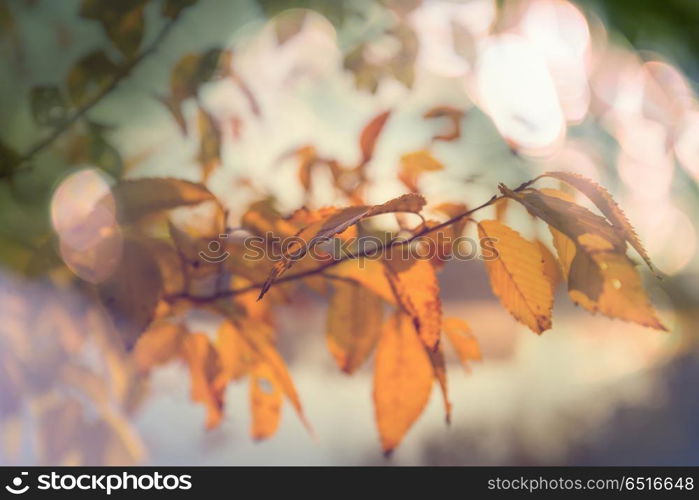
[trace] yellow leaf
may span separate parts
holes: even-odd
[[[594,204],[607,218],[612,224],[641,256],[651,270],[654,270],[649,256],[644,248],[633,227],[624,213],[606,189],[593,181],[577,174],[566,172],[548,172],[542,175],[561,180],[574,187],[587,196]]]
[[[391,304],[395,304],[395,297],[390,284],[384,272],[384,266],[380,261],[370,258],[362,257],[354,259],[348,259],[325,272],[323,275],[351,280],[373,292],[387,302]]]
[[[238,379],[244,376],[255,363],[258,358],[252,349],[242,336],[238,330],[230,321],[224,320],[218,328],[215,344],[215,348],[218,354],[220,366],[220,371],[217,373],[214,385],[218,390],[223,390],[229,381]]]
[[[255,322],[247,320],[241,320],[237,331],[241,333],[241,337],[245,340],[257,359],[268,364],[274,373],[276,379],[286,396],[292,404],[302,422],[311,433],[312,431],[311,426],[305,418],[300,400],[294,384],[283,359],[276,349],[269,340],[269,335],[265,335],[262,330],[264,327]]]
[[[442,310],[439,295],[439,286],[434,268],[429,261],[404,255],[405,248],[395,247],[389,250],[384,261],[387,277],[397,301],[405,311],[412,319],[421,340],[428,349],[436,349],[440,339]]]
[[[350,375],[360,367],[372,351],[380,334],[383,311],[383,303],[381,299],[369,290],[358,285],[336,282],[334,286],[335,290],[329,305],[326,334],[329,349],[341,370]]]
[[[539,240],[536,240],[536,244],[541,252],[543,263],[544,274],[550,283],[553,291],[563,279],[561,273],[561,268],[557,258],[553,254],[549,248],[544,243]]]
[[[250,433],[254,440],[260,440],[268,438],[274,435],[279,425],[280,421],[282,401],[282,391],[276,379],[274,370],[268,365],[264,363],[258,363],[252,371],[250,378],[250,404],[252,416]]]
[[[592,313],[599,312],[608,317],[617,318],[661,330],[666,330],[659,320],[655,311],[651,305],[642,284],[641,278],[633,263],[623,254],[612,252],[599,252],[591,254],[580,247],[571,246],[575,253],[571,263],[568,281],[569,295],[573,301]]]
[[[456,351],[459,358],[464,368],[469,369],[469,361],[479,361],[482,359],[479,345],[477,340],[471,331],[471,329],[467,322],[461,319],[452,317],[443,319],[443,329],[445,334]]]
[[[525,239],[514,230],[495,220],[489,220],[478,223],[479,238],[491,238],[493,246],[498,254],[496,258],[485,261],[493,291],[507,310],[519,321],[536,333],[540,333],[551,327],[551,313],[553,298],[551,286],[545,275],[542,255],[537,245]]]
[[[218,359],[217,354],[206,335],[201,333],[194,333],[187,336],[184,340],[182,348],[183,356],[189,366],[191,382],[191,394],[192,400],[203,404],[207,408],[206,429],[212,429],[219,425],[223,417],[223,392],[215,389],[213,383],[218,371]]]
[[[403,155],[400,160],[400,168],[398,176],[405,186],[413,192],[419,192],[417,184],[418,180],[424,172],[444,170],[443,164],[433,157],[429,151],[425,150],[414,151]]]
[[[174,358],[180,351],[180,347],[188,331],[182,325],[163,320],[154,322],[141,336],[136,344],[132,355],[136,366],[141,372],[146,372],[155,367],[163,364]]]
[[[397,447],[408,430],[421,414],[428,401],[433,381],[433,371],[429,357],[413,326],[411,319],[403,314],[397,313],[385,323],[377,349],[375,362],[374,385],[373,395],[378,429],[384,452],[388,454]]]

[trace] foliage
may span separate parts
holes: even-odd
[[[305,288],[328,297],[326,339],[328,350],[341,371],[352,375],[374,355],[373,394],[377,427],[383,452],[392,453],[421,414],[436,382],[442,393],[447,421],[451,414],[444,352],[447,339],[465,368],[482,357],[466,318],[443,318],[438,275],[466,230],[476,229],[481,240],[481,255],[493,292],[515,319],[539,335],[551,328],[555,288],[565,282],[571,299],[588,311],[664,330],[642,287],[641,276],[626,251],[629,244],[652,269],[650,259],[626,216],[604,188],[581,176],[552,171],[514,188],[500,184],[499,193],[472,209],[466,203],[432,207],[440,220],[428,219],[427,200],[420,192],[425,179],[444,168],[431,144],[460,139],[463,110],[441,105],[425,111],[424,120],[445,120],[448,126],[428,146],[402,155],[397,176],[408,192],[378,205],[366,203],[367,169],[391,118],[390,109],[376,115],[358,133],[355,165],[320,155],[313,144],[302,144],[290,154],[298,161],[298,181],[310,201],[317,169],[328,168],[342,206],[313,209],[303,207],[290,214],[279,214],[272,199],[259,199],[236,217],[228,213],[226,200],[213,194],[205,183],[221,164],[222,124],[199,100],[200,89],[213,80],[228,79],[241,89],[255,115],[261,114],[254,95],[237,72],[232,51],[223,47],[185,55],[172,68],[168,96],[158,96],[185,136],[194,132],[182,109],[187,102],[196,106],[196,132],[199,142],[200,183],[171,178],[127,179],[123,160],[109,141],[109,128],[84,117],[97,98],[103,98],[131,69],[144,52],[146,0],[114,3],[108,9],[98,2],[84,0],[80,15],[101,25],[116,50],[95,51],[79,59],[67,75],[64,88],[42,85],[31,92],[33,117],[57,139],[79,120],[82,128],[72,129],[66,155],[73,164],[89,160],[119,180],[72,229],[86,231],[101,245],[95,254],[66,252],[66,234],[47,235],[28,262],[28,273],[37,267],[94,298],[101,333],[86,328],[85,312],[52,326],[62,331],[54,337],[45,361],[57,367],[57,378],[35,388],[25,358],[11,356],[34,348],[16,333],[34,321],[20,311],[19,329],[8,328],[9,348],[2,349],[3,392],[12,396],[0,412],[6,422],[20,414],[24,404],[16,393],[31,393],[44,431],[54,421],[70,420],[71,437],[84,422],[82,406],[70,398],[59,406],[50,394],[56,384],[92,384],[81,391],[95,401],[109,429],[109,440],[118,435],[128,449],[119,451],[118,460],[139,460],[143,452],[126,419],[149,372],[177,359],[189,368],[192,400],[206,408],[206,428],[216,428],[224,418],[226,387],[247,377],[254,439],[269,439],[277,430],[285,399],[312,433],[289,370],[277,348],[275,311]],[[389,31],[403,47],[396,58],[378,68],[364,59],[362,46],[349,53],[344,62],[360,89],[374,90],[385,72],[410,87],[416,36],[400,22]],[[107,388],[98,376],[69,364],[60,369],[60,361],[93,336],[98,339],[118,378]],[[517,204],[551,231],[553,248],[541,240],[529,240],[503,222],[503,210]],[[187,313],[196,309],[214,314],[220,326],[214,336],[189,328]],[[379,246],[361,247],[358,236],[377,235],[376,217],[389,215],[400,229],[380,238]],[[4,175],[14,175],[34,154],[22,156],[0,144]],[[566,191],[532,186],[546,179],[569,186],[589,198],[597,212],[576,203]],[[162,15],[172,24],[193,2],[162,2]],[[93,277],[92,270],[114,254],[116,270],[106,277]],[[270,251],[256,254],[243,237],[258,236]],[[279,44],[293,37],[299,26],[278,26]],[[497,208],[497,219],[474,220],[477,212],[492,206]],[[115,223],[92,228],[88,222],[111,213]],[[52,455],[49,442],[45,460],[69,462],[73,457]],[[437,252],[422,259],[419,251],[434,244]],[[117,453],[108,439],[102,453]],[[280,246],[280,238],[293,238],[292,245]],[[196,222],[181,222],[183,212]],[[44,328],[34,341],[44,343]],[[335,14],[342,17],[343,3]]]

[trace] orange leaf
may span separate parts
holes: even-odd
[[[364,164],[371,160],[378,137],[383,129],[387,120],[390,115],[391,111],[386,111],[374,117],[363,129],[360,138],[360,148],[362,155],[361,163]]]
[[[276,279],[292,266],[312,248],[321,243],[327,241],[360,221],[364,218],[385,213],[398,212],[419,212],[425,204],[423,196],[412,194],[406,194],[379,205],[371,206],[352,206],[337,210],[333,210],[327,218],[317,221],[301,230],[297,235],[298,241],[288,247],[285,258],[275,264],[261,290],[258,299],[262,299]]]
[[[557,286],[563,279],[561,273],[561,268],[557,258],[545,244],[539,240],[535,241],[542,255],[544,274],[549,281],[553,290],[555,290]]]
[[[459,358],[464,368],[469,369],[469,361],[479,361],[482,359],[479,345],[477,340],[473,334],[468,323],[461,319],[452,317],[443,319],[443,329],[445,334],[456,351]]]
[[[380,261],[371,258],[361,257],[362,258],[349,259],[335,266],[324,273],[325,276],[341,278],[351,280],[371,291],[385,301],[391,304],[395,304],[395,297],[390,284],[384,272],[383,265]]]
[[[341,370],[350,374],[362,365],[373,349],[380,334],[383,311],[383,303],[380,298],[366,288],[356,285],[337,282],[334,286],[335,290],[330,303],[328,314],[326,336],[328,347]]]
[[[429,261],[403,255],[407,248],[394,247],[388,251],[385,262],[386,275],[395,295],[397,301],[412,319],[420,338],[428,349],[436,349],[440,338],[441,324],[441,302],[439,296],[439,286],[434,268]]]
[[[443,164],[433,157],[433,156],[428,150],[421,150],[409,153],[403,155],[400,160],[400,168],[398,176],[405,186],[413,192],[419,192],[417,184],[422,174],[425,172],[444,170]]]
[[[301,402],[292,379],[288,371],[286,364],[281,356],[265,334],[261,331],[261,327],[256,321],[242,320],[237,331],[241,333],[241,336],[247,343],[252,350],[257,359],[267,364],[274,373],[275,379],[290,402],[296,411],[299,417],[308,430],[312,432],[311,426],[307,421],[304,415]]]
[[[183,326],[179,324],[162,320],[155,322],[141,335],[136,344],[132,355],[136,366],[141,372],[146,372],[156,366],[162,365],[175,357],[180,351],[181,344],[187,334],[187,330]]]
[[[428,401],[433,381],[433,370],[428,356],[423,345],[418,338],[410,317],[397,312],[385,324],[376,352],[373,395],[375,406],[377,424],[384,452],[390,454],[399,444],[408,430],[421,414]]]
[[[250,381],[250,404],[252,416],[251,427],[250,432],[253,439],[260,440],[268,438],[274,435],[280,423],[282,400],[282,391],[276,379],[274,371],[268,364],[261,363],[256,365],[251,374]]]
[[[447,424],[451,424],[451,417],[452,405],[448,396],[448,391],[447,374],[445,361],[442,344],[439,344],[435,350],[426,349],[433,371],[434,377],[438,383],[441,391],[445,413],[445,420]]]
[[[202,403],[207,409],[206,429],[212,429],[219,425],[223,417],[223,392],[214,390],[213,382],[218,370],[218,359],[217,354],[206,335],[201,333],[193,333],[186,337],[183,343],[183,355],[189,366],[191,382],[191,394],[192,400]]]
[[[536,333],[540,333],[551,327],[551,312],[553,301],[552,289],[544,273],[543,258],[537,245],[525,239],[514,230],[495,220],[488,220],[478,223],[479,238],[491,238],[493,245],[498,254],[496,258],[484,261],[487,269],[493,291],[507,310],[519,321]]]

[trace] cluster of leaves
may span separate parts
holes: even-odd
[[[500,193],[471,211],[461,204],[438,208],[447,220],[431,221],[422,216],[427,201],[416,191],[377,205],[353,203],[343,208],[301,209],[284,218],[269,199],[253,203],[238,220],[245,233],[268,239],[271,246],[280,243],[270,236],[295,237],[295,243],[282,249],[284,259],[274,262],[268,254],[254,259],[240,237],[226,234],[227,215],[221,202],[201,184],[168,178],[122,181],[112,189],[118,218],[127,236],[120,272],[96,286],[98,296],[112,316],[141,373],[178,357],[190,367],[193,399],[207,407],[206,427],[216,427],[223,417],[225,387],[231,382],[249,377],[253,438],[271,437],[278,425],[284,396],[307,426],[300,400],[284,361],[275,346],[275,306],[289,302],[303,285],[328,297],[327,346],[341,371],[352,374],[374,353],[374,398],[377,424],[384,451],[392,451],[425,407],[435,380],[442,393],[447,420],[451,414],[442,334],[446,335],[464,365],[480,358],[478,344],[464,318],[443,318],[437,276],[453,249],[450,245],[470,222],[476,224],[482,241],[491,241],[498,258],[483,259],[494,293],[515,319],[539,334],[551,327],[555,286],[565,281],[572,300],[591,312],[663,329],[644,291],[638,271],[625,252],[628,243],[651,265],[646,253],[626,217],[604,188],[585,178],[565,172],[549,172],[512,190],[501,184]],[[473,214],[487,206],[516,202],[550,227],[555,253],[542,241],[529,241],[499,219],[474,221]],[[357,236],[373,232],[371,219],[379,214],[420,214],[420,222],[412,227],[403,220],[400,235],[389,235],[381,246],[370,251],[353,245]],[[215,337],[188,329],[185,312],[192,308],[204,308],[221,318]],[[599,215],[574,202],[570,193],[552,189],[535,189],[531,185],[547,177],[563,183],[586,195],[599,211]],[[371,120],[360,136],[362,158],[370,157],[387,113]],[[426,237],[443,242],[438,254],[426,260],[404,250],[421,243]],[[337,257],[327,243],[335,237],[349,243],[343,254]],[[197,205],[210,208],[191,219],[174,216]],[[404,156],[402,169],[411,172],[407,158],[422,158],[429,153],[420,151]],[[361,183],[346,198],[359,200]],[[409,183],[415,191],[418,186],[413,177]],[[210,253],[215,240],[217,256]]]
[[[328,297],[326,340],[329,352],[342,372],[353,374],[374,355],[373,391],[377,426],[384,452],[392,452],[423,411],[435,382],[441,391],[447,420],[451,418],[443,337],[447,337],[465,368],[480,357],[479,346],[465,318],[443,318],[438,275],[454,251],[453,243],[474,223],[482,240],[491,242],[498,258],[483,259],[493,292],[515,319],[539,334],[551,327],[555,287],[565,282],[570,298],[588,311],[664,330],[645,293],[638,270],[627,254],[627,243],[653,268],[629,221],[604,188],[581,176],[553,171],[513,189],[500,185],[500,193],[471,210],[462,202],[430,207],[437,220],[427,218],[426,201],[420,193],[423,176],[445,169],[428,146],[402,155],[397,175],[409,192],[379,205],[366,203],[367,169],[391,112],[383,112],[371,119],[358,136],[358,161],[350,166],[319,154],[311,143],[294,150],[301,185],[310,201],[318,168],[328,168],[343,207],[302,208],[287,216],[278,212],[272,199],[259,200],[234,217],[203,183],[220,163],[223,140],[220,125],[198,98],[201,85],[216,78],[232,78],[247,97],[253,115],[261,113],[252,93],[233,69],[231,51],[216,49],[182,57],[172,69],[169,94],[161,98],[185,136],[191,130],[183,108],[185,102],[196,102],[201,183],[169,178],[121,179],[94,209],[114,211],[119,230],[104,235],[95,249],[50,260],[49,266],[76,271],[93,268],[115,244],[119,246],[119,270],[105,279],[78,285],[99,304],[105,331],[117,332],[126,352],[111,344],[102,350],[118,360],[114,373],[122,373],[119,398],[106,397],[96,382],[83,390],[91,399],[110,402],[98,407],[112,434],[131,446],[130,456],[136,459],[138,449],[123,418],[139,399],[130,395],[144,375],[162,364],[178,359],[189,367],[192,399],[206,407],[206,428],[216,428],[224,416],[226,387],[247,377],[250,385],[251,434],[256,440],[271,437],[278,427],[285,398],[310,430],[288,368],[277,349],[275,310],[306,288]],[[149,0],[134,0],[105,7],[88,0],[82,3],[81,15],[100,23],[124,60],[115,63],[106,51],[92,52],[76,63],[66,79],[67,99],[58,87],[42,86],[32,92],[32,109],[37,122],[48,127],[61,127],[84,110],[133,67],[133,62],[142,56],[143,11]],[[398,26],[388,34],[399,38],[403,47],[394,61],[378,66],[365,59],[364,47],[349,54],[344,64],[355,72],[359,85],[374,90],[386,70],[409,86],[416,36]],[[87,133],[68,145],[70,161],[96,161],[116,177],[122,174],[118,154],[107,141],[108,127],[85,120]],[[0,378],[4,394],[29,393],[31,365],[10,354],[34,352],[9,328],[1,339],[9,338],[0,369],[12,372]],[[516,203],[551,230],[553,248],[541,240],[530,241],[504,223],[505,208]],[[464,111],[442,105],[426,112],[424,119],[447,119],[451,127],[433,137],[431,142],[458,140]],[[194,308],[213,313],[219,322],[215,335],[192,329],[187,314]],[[269,247],[280,246],[279,239],[295,237],[295,243],[252,258],[244,236],[261,237]],[[283,43],[304,24],[302,14],[277,25],[278,42]],[[400,229],[395,235],[377,231],[374,217],[393,213]],[[160,13],[174,20],[190,2],[165,1]],[[426,259],[405,250],[436,241],[438,252]],[[78,385],[100,377],[70,374],[50,382]],[[370,250],[358,246],[358,236],[375,235],[383,244]],[[82,428],[82,412],[69,403],[70,429]],[[0,417],[17,416],[23,403],[13,396]],[[545,178],[568,186],[568,191],[531,186]],[[496,219],[475,221],[474,213],[494,205]],[[597,212],[575,202],[571,189],[587,197]],[[56,348],[58,354],[79,352],[82,343]],[[336,239],[348,243],[339,257],[330,243]],[[59,368],[68,356],[60,354],[47,365]],[[0,154],[14,162],[18,156],[0,146]],[[64,417],[48,412],[47,422]],[[274,261],[271,255],[281,252],[284,258]],[[66,460],[48,455],[47,462]],[[65,331],[88,330],[78,325]],[[244,229],[232,233],[228,224]],[[38,395],[55,387],[48,383]]]

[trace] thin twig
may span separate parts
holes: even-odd
[[[321,274],[326,270],[343,262],[376,254],[390,248],[405,246],[421,237],[449,226],[496,202],[504,196],[494,194],[488,201],[474,208],[457,215],[435,226],[424,228],[405,240],[392,240],[389,244],[347,255],[339,259],[333,260],[317,267],[300,273],[292,274],[282,277],[274,281],[274,284],[289,282],[315,275]],[[262,288],[266,282],[256,282],[241,288],[225,290],[205,299],[194,298],[185,293],[171,296],[165,299],[170,302],[180,299],[191,300],[197,302],[202,300],[206,302],[245,293]],[[339,277],[330,275],[323,275],[327,278],[332,279]],[[514,191],[527,187],[523,184]]]
[[[34,157],[52,144],[61,136],[69,130],[72,126],[77,121],[112,92],[131,72],[131,71],[150,55],[154,53],[176,23],[180,16],[178,16],[169,21],[161,30],[148,48],[147,48],[121,68],[110,83],[79,108],[48,136],[39,141],[24,154],[11,164],[8,173],[11,177],[21,166],[31,161]]]

